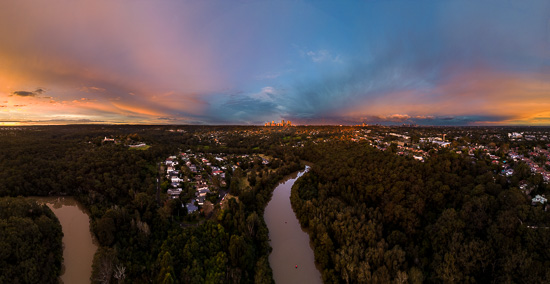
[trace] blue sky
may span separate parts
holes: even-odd
[[[304,124],[407,123],[434,125],[550,125],[550,1],[213,1],[66,1],[40,2],[24,0],[0,2],[0,60],[5,63],[0,69],[0,124],[119,123],[221,124],[262,124],[266,121],[285,119]]]

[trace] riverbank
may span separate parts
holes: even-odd
[[[90,278],[92,271],[92,263],[94,255],[98,247],[92,236],[90,229],[90,219],[86,208],[72,197],[29,197],[39,203],[46,204],[53,212],[59,220],[61,224],[63,233],[63,256],[64,260],[63,264],[64,268],[60,278],[63,283],[91,283]]]
[[[273,195],[266,208],[264,214],[264,219],[268,227],[269,231],[270,244],[273,249],[269,257],[269,262],[273,272],[273,277],[276,283],[322,283],[321,275],[315,264],[313,251],[309,241],[309,235],[302,229],[290,204],[290,196],[292,185],[301,175],[307,171],[308,167],[306,169],[286,177],[273,191]]]

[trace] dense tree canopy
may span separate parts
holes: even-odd
[[[0,196],[72,195],[90,211],[91,231],[100,245],[94,259],[92,282],[161,283],[269,283],[273,281],[268,261],[270,249],[263,211],[277,182],[285,175],[301,169],[300,159],[313,162],[311,171],[298,180],[291,196],[293,205],[302,225],[308,228],[325,282],[373,283],[378,282],[522,282],[533,283],[549,281],[550,253],[548,242],[550,220],[542,206],[531,206],[523,193],[517,189],[521,180],[526,179],[538,187],[534,192],[543,192],[547,187],[526,165],[518,164],[516,174],[509,179],[495,173],[496,167],[480,159],[473,158],[448,151],[430,151],[430,156],[424,164],[389,152],[397,150],[395,145],[382,152],[362,143],[334,142],[341,139],[350,141],[355,129],[350,127],[285,128],[177,126],[98,126],[23,127],[0,130]],[[193,187],[185,184],[180,199],[169,200],[162,194],[171,184],[163,179],[159,162],[186,150],[203,153],[212,164],[204,167],[199,174],[208,176],[217,165],[213,155],[220,153],[232,154],[231,163],[240,165],[234,172],[226,171],[224,190],[236,197],[220,208],[217,193],[207,194],[210,209],[187,217],[183,204],[195,195]],[[1,238],[13,238],[0,243],[1,259],[11,264],[5,245],[24,233],[38,233],[25,216],[3,219]],[[129,149],[126,145],[141,141],[152,147],[142,151]],[[251,155],[270,156],[267,166],[262,159],[248,160],[238,156]],[[19,264],[33,273],[39,263],[28,261]],[[15,223],[27,224],[25,230],[4,235],[15,227]],[[490,139],[484,130],[480,137],[468,136],[468,140]],[[213,187],[221,188],[221,179],[212,177]],[[115,137],[118,143],[103,142],[105,137]],[[178,170],[189,176],[190,168],[182,166]],[[513,140],[509,146],[501,143],[502,149],[517,146]],[[420,129],[410,128],[418,138]],[[421,131],[437,132],[441,129],[428,129]]]
[[[270,251],[266,226],[261,217],[275,185],[283,176],[300,169],[300,162],[277,144],[283,135],[275,135],[264,141],[257,136],[244,137],[237,132],[228,131],[228,127],[201,127],[187,126],[183,132],[169,131],[174,127],[142,126],[61,126],[57,127],[29,127],[0,131],[0,196],[35,195],[72,195],[90,211],[91,229],[100,246],[94,258],[92,281],[96,283],[123,281],[134,283],[200,283],[204,282],[271,283],[272,277],[267,257]],[[231,181],[231,172],[227,173],[228,188],[233,185],[238,202],[232,201],[226,210],[217,209],[213,216],[197,215],[195,219],[184,221],[180,215],[182,200],[166,200],[158,196],[156,180],[159,176],[158,163],[186,148],[210,153],[227,153],[248,154],[260,151],[260,147],[273,156],[275,163],[263,166],[261,160],[250,163],[239,160],[241,167]],[[227,133],[226,142],[222,145],[200,139],[208,133],[222,129]],[[144,151],[130,150],[125,143],[144,142],[153,147]],[[26,266],[21,263],[16,269],[29,269],[39,263],[28,262]],[[103,142],[105,137],[115,137],[118,142]],[[246,130],[250,127],[235,127],[236,131]],[[188,197],[195,194],[191,191],[182,195]],[[216,201],[217,195],[209,197]]]
[[[179,228],[174,228],[163,243],[156,262],[162,264],[159,268],[158,280],[166,275],[166,271],[171,271],[170,275],[174,277],[174,283],[273,283],[272,272],[268,262],[268,257],[270,250],[267,226],[261,217],[276,184],[282,177],[300,169],[300,164],[295,161],[280,166],[277,170],[269,174],[262,175],[253,187],[240,192],[238,202],[235,198],[228,201],[228,208],[220,212],[215,219],[211,219],[195,227]],[[176,256],[170,261],[164,261],[167,255]]]
[[[61,270],[62,256],[62,239],[63,235],[60,223],[51,210],[45,205],[40,205],[33,201],[22,197],[15,198],[5,197],[0,199],[0,283],[58,283]]]
[[[294,209],[302,225],[309,229],[315,252],[315,257],[322,269],[324,282],[367,283],[408,282],[413,283],[432,282],[436,283],[495,282],[541,283],[550,281],[550,246],[547,241],[550,237],[550,230],[544,228],[550,225],[549,215],[540,207],[531,206],[524,195],[516,188],[510,187],[504,177],[494,175],[491,168],[483,162],[476,161],[450,152],[435,153],[426,163],[376,150],[364,144],[350,143],[331,143],[304,148],[301,155],[315,164],[312,169],[295,183],[291,198]]]

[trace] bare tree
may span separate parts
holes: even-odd
[[[116,265],[114,273],[114,278],[118,280],[118,283],[123,283],[125,278],[125,272],[126,268],[122,265]]]
[[[99,271],[96,279],[94,279],[100,283],[105,284],[111,283],[110,282],[113,271],[113,265],[112,258],[110,257],[104,257],[101,261],[101,263]]]

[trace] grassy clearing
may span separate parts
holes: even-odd
[[[148,145],[144,145],[146,146],[135,147],[131,147],[128,149],[133,150],[146,150],[150,148],[152,146]]]

